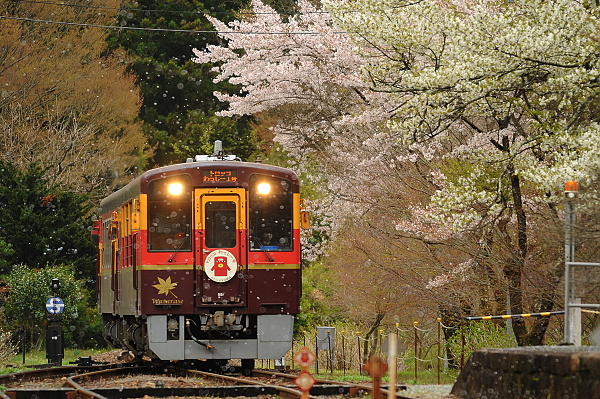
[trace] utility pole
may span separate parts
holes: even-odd
[[[580,304],[580,298],[574,298],[574,292],[571,273],[571,265],[575,260],[575,237],[574,228],[576,224],[576,206],[575,202],[579,189],[578,182],[574,181],[567,181],[565,184],[565,271],[564,322],[564,342],[567,344],[581,345],[581,308],[576,306],[572,308],[571,304]]]

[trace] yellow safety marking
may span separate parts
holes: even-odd
[[[132,232],[136,232],[140,230],[140,202],[138,198],[134,198],[132,201],[131,212],[131,228]]]
[[[294,193],[293,196],[293,229],[296,230],[300,228],[300,194],[298,193]]]
[[[139,228],[142,230],[147,230],[147,217],[148,219],[147,210],[147,194],[140,194],[139,199],[139,207],[140,211],[139,214]]]
[[[463,318],[470,321],[479,320],[506,319],[516,317],[521,317],[546,316],[550,316],[554,314],[563,314],[565,311],[556,311],[552,312],[529,313],[517,314],[512,314],[492,316],[467,317]]]

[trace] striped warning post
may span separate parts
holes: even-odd
[[[536,316],[540,317],[553,315],[564,314],[564,311],[552,311],[550,312],[529,313],[515,314],[496,315],[492,316],[482,316],[464,317],[464,319],[469,321],[480,320],[506,319],[512,318],[523,317],[529,317]]]

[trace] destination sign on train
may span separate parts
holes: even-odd
[[[234,170],[220,170],[204,169],[203,172],[203,182],[237,182],[238,178],[237,174],[237,170],[233,169]]]

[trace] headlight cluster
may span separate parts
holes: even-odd
[[[261,195],[266,195],[270,193],[271,191],[271,184],[267,182],[262,182],[257,185],[257,192]]]
[[[175,182],[173,183],[168,184],[167,190],[170,195],[175,196],[179,196],[183,193],[184,189],[183,183]]]

